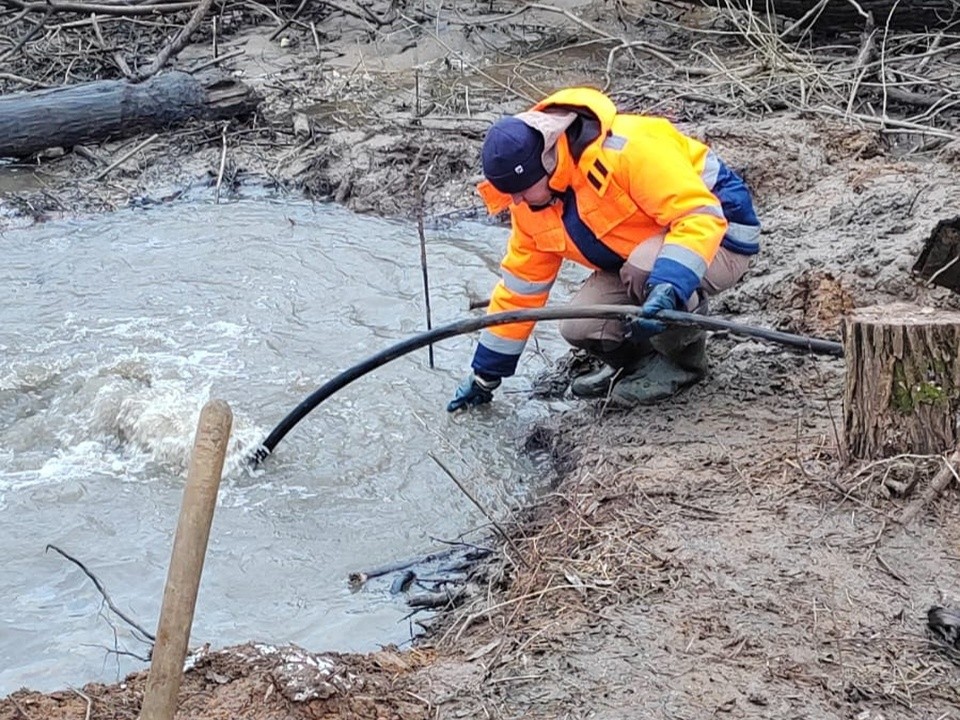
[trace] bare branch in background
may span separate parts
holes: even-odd
[[[150,4],[99,4],[79,2],[56,2],[52,0],[48,2],[24,2],[20,0],[0,0],[0,5],[29,12],[79,13],[83,14],[92,13],[127,17],[153,15],[175,12],[191,8],[197,4],[193,1]]]
[[[213,3],[213,0],[201,0],[188,22],[177,34],[158,54],[155,60],[138,74],[138,80],[144,80],[157,73],[168,61],[174,57],[189,43],[190,37],[204,19]]]

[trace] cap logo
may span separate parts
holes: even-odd
[[[523,166],[518,164],[514,169],[515,174],[520,175],[524,173],[524,169]]]

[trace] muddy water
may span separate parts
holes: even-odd
[[[262,469],[250,472],[244,460],[280,419],[325,380],[376,351],[423,330],[425,320],[418,234],[414,226],[352,215],[338,208],[286,200],[248,199],[228,204],[196,203],[121,211],[114,215],[5,231],[0,237],[0,589],[0,695],[24,685],[45,690],[94,680],[112,681],[146,665],[112,650],[143,654],[146,648],[103,602],[89,577],[45,545],[53,544],[79,559],[98,577],[119,609],[151,631],[155,625],[199,408],[211,397],[226,399],[234,413],[233,435],[201,587],[192,643],[220,646],[248,640],[294,642],[315,650],[363,651],[411,637],[408,609],[383,583],[351,594],[345,581],[350,572],[427,552],[482,525],[486,521],[429,456],[437,455],[493,510],[533,490],[545,477],[536,460],[518,452],[525,427],[549,408],[526,397],[531,377],[565,349],[552,324],[536,330],[542,355],[528,351],[521,375],[508,381],[488,411],[450,417],[442,408],[469,362],[474,338],[459,337],[435,345],[435,369],[430,369],[426,349],[407,355],[354,382],[321,405],[286,437]],[[434,326],[468,317],[468,300],[490,292],[505,230],[473,224],[426,234]]]

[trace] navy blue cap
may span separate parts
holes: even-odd
[[[527,189],[547,175],[542,163],[542,155],[544,148],[544,139],[541,133],[514,116],[509,116],[500,119],[492,125],[485,137],[482,149],[482,162],[484,175],[498,191],[509,194],[519,193]]]

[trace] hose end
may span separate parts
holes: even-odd
[[[270,455],[270,451],[265,445],[260,445],[249,459],[249,463],[253,468],[258,466]]]

